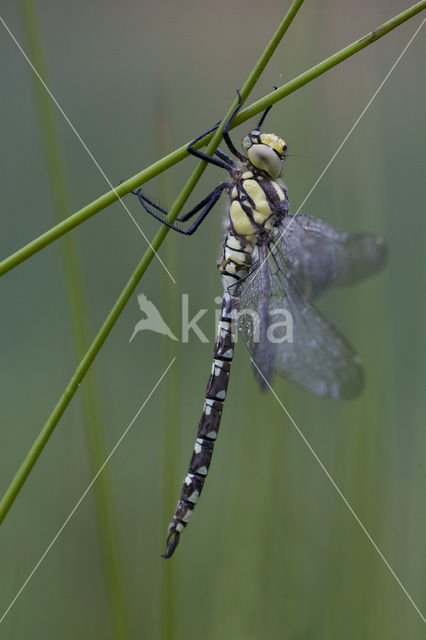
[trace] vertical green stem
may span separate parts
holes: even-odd
[[[118,550],[118,538],[111,495],[108,470],[104,469],[94,486],[94,493],[97,512],[99,536],[110,603],[117,639],[126,640],[130,637],[127,618],[126,603],[123,587]],[[59,221],[67,212],[71,211],[71,201],[56,123],[51,101],[37,78],[34,77],[34,87],[40,120],[40,125],[52,195],[54,210]],[[83,283],[79,269],[78,252],[72,237],[68,235],[61,241],[61,246],[68,300],[72,321],[73,334],[77,356],[81,359],[86,350],[90,335],[87,309],[83,293]],[[106,458],[106,449],[102,431],[102,422],[99,400],[99,394],[94,374],[92,371],[87,377],[86,383],[82,389],[83,417],[90,463],[91,472],[94,476]],[[28,55],[43,78],[47,79],[47,72],[36,12],[32,0],[20,0],[20,7],[28,45]]]

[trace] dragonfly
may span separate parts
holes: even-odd
[[[218,148],[212,157],[193,147],[197,142],[216,129],[217,125],[191,142],[187,148],[189,153],[227,171],[230,177],[216,187],[192,209],[171,222],[166,211],[138,189],[133,192],[148,213],[175,231],[188,235],[195,232],[225,191],[228,201],[224,242],[218,261],[223,287],[223,295],[210,374],[194,447],[175,512],[170,522],[164,558],[171,558],[200,497],[210,465],[227,391],[237,328],[248,348],[260,388],[267,389],[275,372],[317,395],[337,400],[352,398],[360,393],[364,380],[362,361],[345,337],[312,304],[320,294],[332,287],[356,283],[380,270],[386,260],[386,243],[380,235],[343,232],[310,215],[290,213],[287,190],[280,178],[287,150],[286,142],[274,133],[263,133],[261,129],[270,106],[264,111],[256,128],[243,138],[241,152],[234,145],[229,134],[230,123],[241,106],[241,98],[238,90],[238,103],[224,125],[223,139],[233,157]],[[181,224],[195,218],[187,230]],[[276,321],[278,313],[285,319]]]

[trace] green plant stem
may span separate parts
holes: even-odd
[[[187,143],[182,146],[97,199],[20,249],[7,258],[0,262],[0,276],[13,268],[64,234],[105,208],[137,187],[143,184],[188,156]],[[426,8],[426,0],[422,0],[369,33],[316,65],[279,88],[238,113],[232,124],[232,128],[239,125],[279,100],[300,88],[364,48],[370,45],[404,22],[413,17]],[[214,134],[209,134],[195,146],[199,148],[210,142]],[[245,91],[241,94],[246,98]],[[216,130],[215,135],[220,132]]]
[[[125,598],[118,554],[119,547],[109,481],[108,470],[104,469],[94,486],[94,490],[99,538],[111,613],[116,639],[126,640],[130,637]],[[36,76],[32,75],[48,172],[54,211],[59,221],[64,213],[71,210],[71,201],[61,147],[53,109],[53,103]],[[83,293],[84,289],[79,267],[78,253],[72,235],[64,236],[61,246],[70,314],[72,319],[71,323],[77,358],[81,359],[86,351],[90,335],[87,308]],[[82,397],[83,419],[88,449],[91,474],[94,476],[106,458],[106,449],[103,437],[99,395],[93,370],[82,389]],[[33,0],[20,0],[20,9],[28,43],[28,55],[42,77],[47,79],[47,72],[37,16]]]
[[[55,427],[75,393],[130,297],[167,234],[169,230],[168,226],[162,225],[122,291],[112,309],[105,320],[94,340],[85,354],[65,389],[18,470],[0,502],[0,524],[1,524],[50,437]],[[277,31],[283,36],[291,21],[286,21],[286,16],[276,31],[271,41],[274,45],[269,43],[244,85],[244,91],[247,92],[247,86],[254,86],[259,73],[266,65],[279,42],[276,37]],[[200,162],[190,177],[171,208],[171,220],[176,217],[195,186],[204,168],[205,162]],[[221,138],[221,126],[212,137],[207,151],[212,152],[219,143]],[[290,10],[294,18],[295,12],[291,8],[301,6],[301,0],[297,0],[291,6]],[[232,106],[228,113],[232,111]]]
[[[268,107],[302,87],[332,68],[341,63],[364,48],[372,44],[400,25],[416,15],[426,8],[426,0],[422,0],[377,28],[367,34],[306,71],[292,80],[257,101],[237,114],[233,123],[233,127],[239,125]]]

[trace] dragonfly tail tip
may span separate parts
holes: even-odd
[[[164,554],[162,554],[162,558],[167,559],[169,559],[173,554],[179,542],[180,537],[180,533],[176,530],[172,530],[167,539],[166,550]]]

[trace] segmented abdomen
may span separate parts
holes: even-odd
[[[209,468],[213,452],[214,445],[219,429],[223,405],[226,395],[231,362],[233,357],[233,333],[234,329],[233,320],[233,297],[226,291],[223,298],[214,351],[213,365],[207,386],[203,412],[198,426],[197,437],[187,474],[184,480],[182,489],[174,515],[169,525],[169,534],[166,551],[163,557],[168,558],[172,555],[179,541],[180,534],[188,523],[203,487]]]

